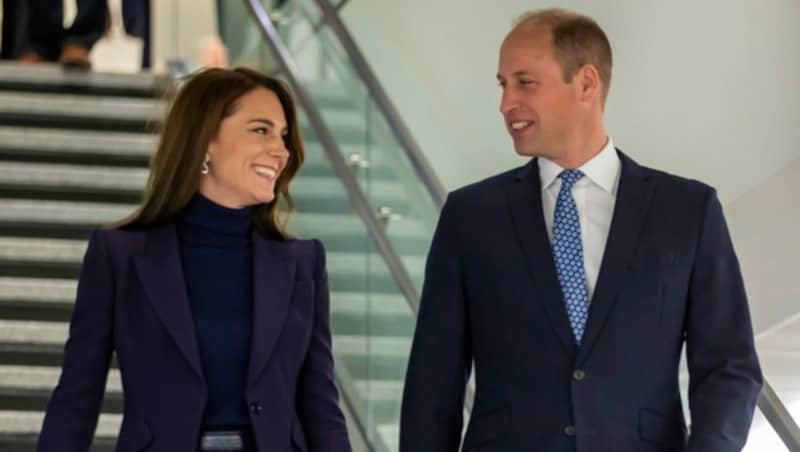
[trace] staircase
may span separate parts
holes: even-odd
[[[76,280],[90,230],[123,218],[133,211],[147,179],[147,159],[158,138],[148,131],[164,112],[160,97],[170,82],[150,75],[133,76],[65,73],[58,68],[18,66],[0,63],[0,452],[33,450],[47,400],[59,376],[62,351],[76,289]],[[291,189],[298,208],[290,223],[290,231],[300,237],[319,237],[325,244],[328,254],[334,350],[338,382],[349,405],[376,450],[396,450],[400,398],[414,317],[359,218],[353,214],[343,184],[335,177],[314,134],[303,122],[307,160]],[[363,120],[336,91],[313,87],[341,147],[365,154]],[[391,226],[394,242],[402,245],[402,257],[414,280],[419,282],[430,236],[420,223],[400,218]],[[112,368],[93,451],[112,451],[121,420],[122,396],[118,370]],[[413,201],[393,178],[391,169],[376,163],[369,170],[369,180],[363,187],[376,199],[390,203],[395,212],[411,210]]]
[[[156,137],[146,132],[148,124],[162,114],[163,104],[156,99],[166,87],[165,81],[151,76],[116,76],[64,73],[58,68],[27,67],[1,64],[0,73],[0,451],[20,452],[33,450],[42,421],[44,408],[60,373],[61,355],[76,290],[76,279],[90,230],[130,213],[139,196],[147,175],[147,159]],[[122,398],[119,374],[115,368],[110,374],[94,447],[95,451],[111,451],[121,421]]]

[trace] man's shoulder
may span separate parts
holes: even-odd
[[[671,173],[667,171],[642,165],[623,155],[623,169],[627,163],[632,165],[633,171],[643,175],[645,179],[649,179],[654,182],[659,193],[669,197],[687,199],[705,199],[710,195],[715,193],[715,189],[710,185],[699,180]],[[629,162],[624,162],[626,158]]]

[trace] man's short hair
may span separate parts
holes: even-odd
[[[563,9],[549,8],[526,13],[519,17],[515,23],[514,30],[518,29],[535,31],[542,30],[551,32],[555,57],[561,66],[563,71],[564,82],[570,83],[578,69],[587,64],[595,66],[604,85],[603,90],[603,101],[607,98],[611,80],[612,68],[612,51],[608,38],[596,21],[587,16]]]

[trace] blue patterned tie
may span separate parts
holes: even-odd
[[[581,237],[581,231],[578,213],[572,194],[573,185],[585,175],[580,170],[564,170],[558,175],[562,182],[555,209],[553,232],[553,249],[558,279],[562,290],[569,320],[578,345],[580,345],[584,332],[588,316],[588,298]]]

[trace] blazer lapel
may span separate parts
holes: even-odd
[[[136,271],[154,309],[158,316],[184,356],[205,385],[197,344],[192,315],[188,299],[179,253],[176,231],[173,224],[148,231],[147,244],[143,254],[134,257]]]
[[[520,171],[512,184],[507,187],[507,196],[517,237],[527,257],[530,273],[539,291],[539,296],[535,298],[544,308],[556,335],[570,356],[576,354],[576,343],[568,321],[562,294],[557,278],[552,249],[544,220],[538,162],[534,159]]]
[[[634,255],[646,217],[655,184],[646,172],[630,158],[618,150],[621,163],[621,174],[613,216],[594,295],[591,303],[588,321],[579,356],[579,362],[589,357],[592,347],[599,336],[616,301],[618,293],[633,265]]]
[[[253,235],[253,284],[254,290],[252,342],[248,378],[248,385],[252,385],[266,364],[281,332],[286,318],[294,286],[296,263],[292,258],[284,253],[285,243],[266,239],[254,230]]]

